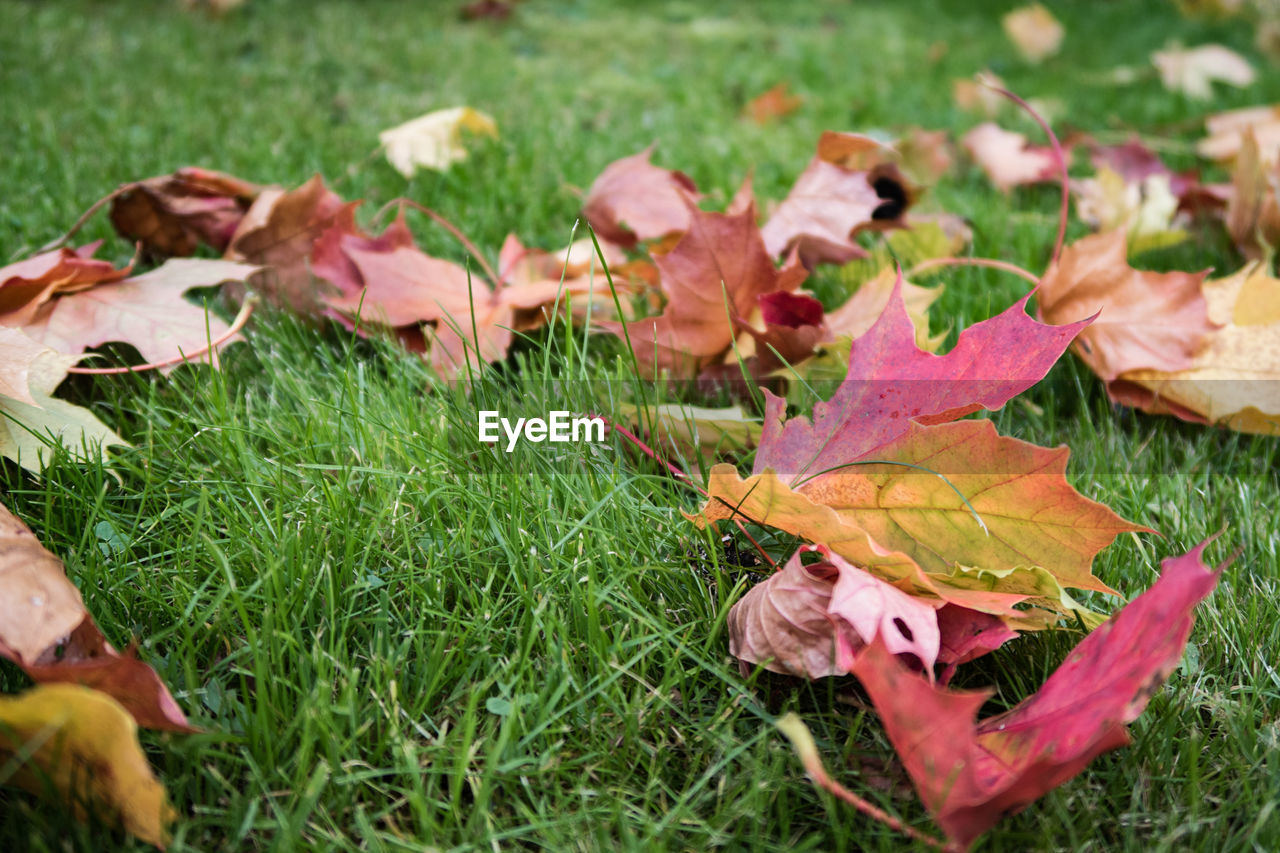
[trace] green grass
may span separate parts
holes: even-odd
[[[804,714],[838,779],[891,812],[932,832],[874,717],[843,701],[853,684],[740,677],[726,650],[725,612],[757,576],[680,516],[697,499],[624,444],[522,446],[509,456],[474,443],[476,407],[520,413],[606,407],[631,393],[617,342],[560,327],[520,344],[510,366],[466,393],[437,386],[420,363],[390,347],[264,313],[218,374],[184,367],[168,377],[77,377],[63,394],[89,407],[131,441],[109,469],[57,460],[39,481],[5,464],[5,500],[62,559],[109,639],[122,646],[134,636],[204,735],[143,737],[181,815],[172,849],[895,850],[906,841],[816,792],[771,721],[789,708]],[[16,258],[60,234],[87,204],[123,182],[195,164],[291,186],[320,171],[343,197],[368,199],[364,214],[402,194],[445,213],[492,255],[510,230],[533,246],[557,247],[572,233],[582,190],[607,163],[660,139],[657,162],[689,172],[714,199],[725,200],[750,168],[761,198],[781,198],[823,129],[893,131],[913,124],[962,131],[977,122],[951,105],[950,80],[989,66],[1024,96],[1061,102],[1057,124],[1122,137],[1130,130],[1173,140],[1171,163],[1188,167],[1202,112],[1280,100],[1280,79],[1254,54],[1247,25],[1185,21],[1166,3],[1052,4],[1069,31],[1063,55],[1036,69],[1017,61],[997,25],[1008,4],[784,3],[662,2],[635,5],[527,0],[509,24],[459,23],[452,3],[255,1],[224,21],[180,12],[172,2],[0,2],[0,260]],[[1099,557],[1095,573],[1130,596],[1151,585],[1159,562],[1227,527],[1211,558],[1244,548],[1201,614],[1184,662],[1133,728],[1134,742],[991,831],[981,849],[1273,849],[1280,846],[1278,456],[1278,443],[1112,409],[1098,381],[1069,357],[1043,383],[993,416],[1004,433],[1072,450],[1069,478],[1084,493],[1165,535],[1123,538]],[[965,168],[932,191],[927,203],[972,218],[976,253],[1042,269],[1052,241],[1057,191],[1045,187],[1002,196]],[[466,103],[494,114],[503,135],[449,173],[404,180],[373,153],[377,131],[432,109]],[[1134,64],[1171,39],[1223,42],[1255,58],[1264,74],[1254,88],[1201,104],[1164,92],[1151,72],[1127,88],[1100,84],[1101,71]],[[0,849],[145,849],[139,841],[70,820],[66,808],[3,792]],[[961,671],[959,684],[995,686],[1006,707],[1035,688],[1078,637],[1065,633],[1026,637]],[[999,311],[1020,295],[1023,282],[988,270],[948,271],[933,327],[962,327]],[[808,100],[793,118],[761,129],[736,118],[744,100],[783,79]],[[1234,268],[1240,260],[1209,232],[1188,246],[1142,259],[1155,268]],[[416,223],[426,250],[461,259],[447,235]],[[0,687],[22,690],[26,679],[6,663]],[[838,274],[822,272],[813,286],[834,299]],[[83,237],[112,237],[104,216]],[[1010,114],[1003,123],[1033,133],[1031,122]],[[130,247],[114,240],[106,253],[123,260]],[[926,57],[938,41],[950,46],[936,63]]]

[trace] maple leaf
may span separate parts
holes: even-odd
[[[1263,161],[1255,136],[1251,130],[1246,130],[1232,176],[1232,190],[1227,203],[1225,219],[1228,232],[1236,246],[1247,258],[1255,260],[1271,254],[1273,246],[1280,242],[1280,199],[1277,195],[1280,182],[1280,167],[1276,163],[1268,164]]]
[[[167,827],[176,817],[137,740],[137,726],[126,710],[109,696],[86,687],[65,684],[40,685],[17,696],[0,697],[0,753],[14,772],[6,777],[39,796],[55,790],[82,820],[89,816],[110,821],[143,840],[163,850],[169,839]]]
[[[671,448],[678,457],[706,462],[719,456],[751,449],[758,443],[760,432],[760,420],[751,417],[738,405],[719,408],[710,408],[676,404],[643,405],[619,404],[619,416],[632,427],[645,431],[654,444],[663,449]]]
[[[1081,220],[1095,229],[1105,231],[1122,230],[1127,233],[1129,251],[1135,254],[1152,249],[1173,246],[1188,239],[1189,233],[1175,224],[1181,220],[1179,198],[1173,194],[1170,175],[1162,173],[1152,173],[1135,180],[1129,180],[1104,165],[1094,177],[1070,182],[1076,200],[1077,214]]]
[[[971,129],[962,139],[962,144],[998,189],[1006,193],[1016,186],[1058,180],[1059,170],[1052,149],[1046,146],[1031,146],[1023,134],[1005,130],[990,121]]]
[[[1055,326],[1038,323],[1024,312],[1030,293],[1001,314],[962,330],[954,348],[942,357],[923,351],[915,343],[916,331],[905,309],[899,281],[882,314],[865,334],[852,342],[845,380],[829,401],[816,403],[811,420],[801,416],[784,422],[785,402],[767,391],[764,431],[754,468],[755,474],[770,468],[785,477],[816,473],[864,459],[907,432],[910,421],[939,424],[985,408],[994,409],[1039,381],[1089,320]]]
[[[155,672],[131,653],[122,656],[105,639],[86,610],[78,589],[67,578],[61,562],[42,546],[26,525],[0,504],[0,628],[0,655],[16,663],[36,682],[73,682],[88,685],[111,695],[126,708],[140,724],[152,728],[193,732],[178,706]]]
[[[78,461],[107,460],[106,445],[128,445],[125,441],[87,410],[51,396],[54,390],[66,376],[68,368],[79,360],[79,356],[60,354],[33,340],[20,330],[0,326],[0,455],[13,460],[34,474],[41,473],[50,456],[50,444],[61,444],[70,458]]]
[[[750,100],[743,109],[743,113],[757,124],[763,125],[793,113],[804,103],[804,97],[791,95],[788,90],[788,85],[784,80],[763,93]]]
[[[807,267],[826,262],[842,264],[867,253],[851,239],[861,230],[900,227],[902,217],[912,200],[912,192],[890,159],[893,152],[869,137],[826,130],[820,138],[815,155],[783,201],[760,230],[770,255],[780,256],[795,249]]]
[[[639,153],[614,161],[596,178],[586,196],[582,211],[596,234],[609,241],[628,247],[633,246],[638,242],[658,239],[689,229],[692,205],[699,197],[693,180],[683,173],[654,166],[649,160],[656,145],[651,145]]]
[[[469,107],[464,106],[433,111],[403,124],[380,132],[379,139],[392,166],[406,178],[412,178],[420,167],[440,171],[446,170],[454,163],[466,158],[467,152],[463,144],[464,132],[497,138],[498,132],[497,125],[489,115]]]
[[[1196,150],[1200,156],[1219,161],[1228,161],[1238,156],[1246,133],[1252,134],[1259,150],[1259,156],[1265,162],[1271,164],[1276,162],[1280,153],[1280,105],[1252,107],[1228,111],[1207,116],[1205,120],[1207,137],[1196,144]]]
[[[208,349],[209,340],[222,337],[230,328],[224,321],[182,298],[188,290],[213,286],[229,281],[242,282],[260,269],[255,266],[228,261],[200,259],[172,259],[150,272],[74,294],[62,296],[23,330],[35,339],[60,352],[73,354],[109,342],[123,342],[134,346],[148,363],[170,361]],[[189,360],[196,363],[216,363],[216,348]],[[161,369],[171,371],[175,365]]]
[[[504,298],[515,309],[514,330],[525,331],[542,326],[548,319],[547,306],[571,303],[573,316],[583,318],[589,314],[597,318],[613,316],[615,307],[608,279],[602,269],[592,239],[578,240],[557,253],[527,247],[513,234],[509,234],[499,253],[498,276],[505,287]],[[615,291],[621,295],[631,292],[629,277],[632,270],[621,247],[601,239],[600,244],[604,262],[611,272]]]
[[[1066,247],[1057,263],[1044,274],[1038,293],[1038,315],[1046,321],[1057,323],[1097,315],[1097,319],[1081,333],[1072,348],[1099,377],[1109,383],[1129,371],[1144,369],[1175,371],[1190,368],[1196,352],[1213,327],[1200,286],[1207,273],[1161,273],[1137,271],[1128,265],[1125,233],[1119,230],[1086,237]]]
[[[1135,720],[1182,655],[1194,621],[1193,608],[1217,585],[1218,573],[1206,567],[1201,558],[1206,542],[1186,555],[1165,560],[1158,582],[1080,642],[1038,692],[1007,712],[975,723],[978,710],[992,694],[988,691],[958,692],[939,688],[901,664],[880,641],[872,644],[853,662],[852,670],[864,686],[881,717],[889,737],[924,802],[952,842],[965,849],[1004,815],[1014,812],[1081,772],[1098,754],[1129,744],[1126,724]]]
[[[118,269],[112,263],[91,257],[102,244],[98,241],[77,249],[62,248],[42,253],[0,268],[0,326],[22,326],[31,321],[45,304],[60,294],[72,293],[103,283],[117,281],[129,275],[133,265]]]
[[[190,256],[203,243],[221,252],[225,251],[241,220],[263,187],[219,172],[188,166],[173,173],[136,182],[125,189],[112,200],[109,217],[118,234],[131,241],[141,243],[149,254],[163,256]]]
[[[1188,49],[1174,48],[1154,52],[1150,58],[1160,74],[1163,85],[1171,92],[1180,92],[1195,99],[1208,99],[1213,95],[1212,82],[1219,81],[1241,88],[1252,84],[1256,75],[1249,63],[1237,53],[1219,44],[1207,44]]]
[[[1066,30],[1042,4],[1034,3],[1009,12],[1002,17],[1002,25],[1006,34],[1020,54],[1028,63],[1037,64],[1059,52]]]
[[[276,187],[267,188],[260,193],[236,229],[225,254],[225,259],[251,263],[265,268],[252,277],[253,288],[275,305],[287,307],[305,316],[323,313],[324,286],[312,277],[308,264],[313,245],[322,232],[333,224],[344,207],[342,200],[327,188],[318,174],[296,189],[289,191]]]
[[[1224,278],[1204,281],[1202,288],[1209,322],[1215,326],[1192,356],[1191,363],[1183,370],[1135,370],[1126,373],[1110,385],[1115,399],[1151,412],[1172,414],[1186,420],[1223,425],[1239,431],[1280,435],[1280,281],[1268,273],[1265,265],[1257,261]]]
[[[796,258],[779,271],[766,249],[751,206],[738,215],[705,212],[686,201],[690,219],[686,231],[671,251],[654,258],[667,303],[661,316],[624,323],[601,323],[603,328],[619,336],[628,335],[637,358],[656,373],[666,369],[677,375],[689,375],[719,360],[731,346],[735,335],[735,321],[751,316],[763,294],[795,290],[807,274]]]

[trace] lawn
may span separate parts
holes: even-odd
[[[772,721],[790,709],[804,716],[836,777],[893,815],[936,834],[852,678],[809,683],[740,672],[727,651],[726,611],[762,573],[748,555],[684,520],[700,499],[617,436],[602,445],[521,445],[508,455],[475,442],[477,408],[524,414],[617,406],[633,391],[628,353],[615,339],[558,326],[521,341],[506,365],[470,390],[442,385],[398,346],[262,310],[219,372],[186,366],[164,376],[75,377],[62,390],[130,440],[107,467],[56,459],[40,479],[4,462],[4,501],[60,558],[111,642],[138,645],[203,734],[143,736],[146,752],[180,814],[170,849],[898,850],[909,842],[815,789]],[[1204,113],[1280,100],[1280,77],[1256,51],[1244,21],[1185,20],[1172,3],[1053,3],[1068,32],[1061,55],[1036,68],[1019,61],[998,25],[1011,3],[603,3],[526,0],[508,22],[461,22],[452,3],[255,0],[223,20],[181,10],[176,2],[0,2],[0,263],[19,259],[63,232],[88,205],[120,184],[194,164],[292,188],[318,172],[365,217],[402,195],[445,214],[493,259],[507,232],[549,249],[570,241],[585,188],[608,163],[658,140],[656,163],[688,172],[718,206],[752,170],[759,199],[782,199],[824,129],[890,133],[915,125],[961,133],[981,120],[952,104],[951,80],[990,67],[1022,96],[1056,102],[1055,126],[1121,142],[1131,130],[1162,141],[1171,166],[1191,167]],[[1129,597],[1152,585],[1159,562],[1226,528],[1210,558],[1244,549],[1203,607],[1183,662],[1132,729],[1133,741],[992,831],[979,849],[1266,850],[1280,848],[1280,524],[1280,443],[1112,407],[1100,382],[1070,355],[1042,383],[991,416],[1004,434],[1072,450],[1067,476],[1079,491],[1164,535],[1124,536],[1099,556],[1094,573]],[[976,168],[961,167],[928,193],[926,204],[970,219],[975,253],[1042,271],[1053,245],[1058,195],[1052,186],[998,193]],[[403,179],[376,152],[378,131],[430,110],[464,103],[492,114],[501,132],[450,171]],[[18,850],[151,849],[111,829],[71,821],[67,807],[3,790],[0,848]],[[1219,88],[1209,103],[1165,92],[1147,57],[1170,41],[1223,43],[1249,56],[1263,73],[1249,90]],[[995,710],[1032,692],[1080,637],[1065,631],[1024,637],[960,671],[958,685],[996,687]],[[933,331],[958,330],[1001,311],[1025,292],[1025,282],[994,270],[956,267],[934,276],[947,290],[932,312]],[[1182,246],[1141,256],[1146,268],[1233,271],[1242,262],[1222,235],[1206,230]],[[796,114],[762,127],[739,117],[745,101],[782,80],[806,99]],[[441,229],[410,219],[424,250],[462,262],[464,251]],[[132,251],[101,215],[82,233],[120,262]],[[827,266],[812,283],[827,304],[841,297],[843,278]],[[0,671],[6,693],[30,683],[7,662]],[[1110,82],[1117,65],[1139,69],[1134,83]],[[1034,136],[1033,122],[1010,114],[1001,123]]]

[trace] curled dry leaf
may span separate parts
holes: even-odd
[[[0,654],[18,665],[37,682],[73,682],[88,685],[112,696],[142,725],[152,728],[180,731],[192,731],[176,702],[154,671],[131,653],[122,656],[105,640],[85,608],[79,592],[66,576],[61,562],[41,545],[26,526],[4,506],[0,508]]]
[[[85,687],[66,684],[40,685],[17,696],[0,697],[0,753],[9,768],[17,768],[8,778],[39,796],[54,789],[82,820],[90,813],[119,826],[144,841],[163,849],[169,840],[168,826],[176,817],[159,782],[155,779],[137,740],[137,726],[124,708],[108,695]]]
[[[310,273],[309,260],[314,243],[323,231],[332,226],[345,205],[337,195],[326,188],[319,174],[290,192],[275,186],[262,191],[241,221],[226,250],[225,259],[251,263],[265,268],[251,278],[251,286],[273,304],[291,309],[304,316],[314,316],[323,313],[325,289]]]
[[[1059,172],[1051,147],[1029,145],[1024,134],[1004,130],[990,121],[971,129],[962,139],[963,146],[987,175],[994,185],[1004,193],[1017,186],[1058,180]]]
[[[464,143],[464,132],[497,138],[498,132],[496,124],[489,115],[469,107],[464,106],[434,111],[379,133],[379,138],[390,164],[406,178],[412,178],[420,167],[444,172],[454,163],[466,158],[467,152]]]
[[[925,805],[951,841],[964,850],[1003,816],[1016,811],[1081,772],[1095,756],[1130,743],[1126,725],[1136,718],[1179,661],[1192,628],[1194,607],[1213,590],[1219,575],[1202,563],[1203,544],[1184,556],[1164,561],[1160,580],[1079,643],[1038,692],[1007,712],[978,722],[976,715],[991,693],[948,691],[909,670],[880,642],[873,643],[854,662],[852,670],[868,692],[892,742]]]
[[[1207,44],[1190,49],[1172,48],[1152,53],[1151,60],[1159,72],[1163,84],[1169,91],[1182,93],[1192,98],[1205,99],[1212,97],[1212,83],[1219,81],[1241,88],[1253,84],[1256,75],[1248,61],[1234,51],[1219,44]]]
[[[1081,332],[1072,349],[1108,384],[1135,370],[1181,371],[1192,367],[1194,356],[1214,328],[1200,287],[1207,273],[1158,273],[1135,270],[1127,264],[1126,236],[1122,230],[1088,236],[1066,247],[1059,260],[1044,274],[1038,293],[1038,315],[1050,323],[1076,321],[1096,315],[1096,319]]]
[[[691,202],[699,198],[694,181],[683,173],[654,166],[649,160],[656,145],[651,145],[637,154],[614,161],[594,181],[584,202],[583,213],[598,236],[627,248],[641,241],[657,240],[689,229]]]
[[[892,161],[894,152],[869,137],[825,131],[819,141],[817,152],[784,200],[760,230],[770,255],[780,256],[795,250],[807,267],[826,262],[842,264],[867,253],[852,240],[862,230],[901,227],[903,215],[912,202],[913,192]]]
[[[37,475],[42,472],[51,455],[50,445],[61,445],[72,460],[107,462],[107,446],[128,444],[88,410],[50,396],[66,376],[68,368],[79,361],[79,356],[60,354],[33,340],[20,330],[0,326],[0,455],[10,459]]]
[[[1058,53],[1066,30],[1042,4],[1035,3],[1006,13],[1001,19],[1004,31],[1020,54],[1027,62],[1037,64]]]
[[[224,253],[242,218],[263,187],[219,172],[195,167],[185,167],[171,174],[136,182],[114,199],[110,209],[110,219],[118,234],[128,240],[141,243],[145,251],[156,256],[186,257],[194,253],[200,244],[208,245]]]

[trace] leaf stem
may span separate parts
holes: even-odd
[[[51,251],[63,246],[105,205],[125,193],[135,188],[139,184],[132,182],[121,186],[106,196],[93,203],[61,237],[48,243],[36,251],[41,252]]]
[[[976,266],[993,268],[1012,273],[1019,276],[1033,284],[1038,284],[1039,278],[1032,273],[1012,263],[1000,260],[974,257],[943,257],[926,260],[918,264],[907,273],[907,277],[913,277],[925,271],[936,268],[951,266]]]
[[[402,206],[408,206],[426,216],[445,229],[466,248],[473,257],[492,283],[491,294],[497,294],[504,286],[500,278],[477,247],[460,229],[447,219],[430,208],[408,199],[401,198],[397,202]]]

